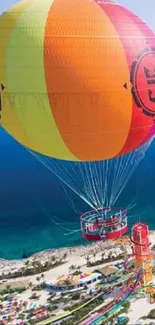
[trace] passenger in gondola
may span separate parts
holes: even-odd
[[[110,219],[112,220],[110,221],[114,221],[115,217],[115,215],[112,215]]]
[[[95,220],[96,221],[97,225],[99,221],[97,216]]]

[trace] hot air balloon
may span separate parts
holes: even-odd
[[[53,172],[77,193],[97,211],[102,211],[99,215],[99,219],[105,219],[127,182],[129,178],[144,155],[154,134],[155,100],[155,35],[145,23],[137,16],[125,8],[108,0],[43,0],[27,0],[18,4],[0,17],[0,38],[1,42],[0,51],[1,112],[0,117],[3,128],[19,142],[26,147]],[[93,220],[93,225],[90,229],[96,227],[96,217],[91,216],[86,222]],[[126,217],[126,210],[119,209],[119,221],[122,215]],[[82,230],[89,227],[82,223]],[[115,218],[118,212],[113,214]],[[125,230],[127,225],[125,220]]]

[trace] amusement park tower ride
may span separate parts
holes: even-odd
[[[133,251],[135,258],[135,264],[137,268],[141,268],[142,270],[142,277],[141,279],[144,285],[149,285],[152,281],[152,262],[153,256],[150,247],[149,236],[149,232],[148,225],[138,222],[133,226],[132,231],[132,236],[131,240],[133,244]]]

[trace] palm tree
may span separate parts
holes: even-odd
[[[29,288],[31,289],[33,286],[32,282],[29,282],[28,285]]]
[[[42,264],[38,261],[36,261],[35,266],[38,272],[40,273],[42,270]]]
[[[9,293],[11,289],[11,285],[7,284],[6,287],[6,289]]]
[[[31,265],[32,265],[35,270],[36,268],[36,261],[34,259],[31,263]]]
[[[114,254],[110,251],[108,255],[109,255],[109,259],[112,259],[113,255]]]
[[[21,273],[24,273],[25,270],[24,267],[21,267]]]
[[[37,281],[39,286],[40,286],[40,282],[41,278],[40,277],[36,277],[36,281]]]
[[[44,280],[45,276],[42,272],[41,277],[43,281],[44,283]]]
[[[101,256],[101,257],[103,261],[105,257],[105,253],[102,253]]]
[[[28,283],[28,288],[31,292],[32,295],[33,287],[33,283],[31,282]]]
[[[69,268],[70,271],[73,271],[77,268],[76,267],[75,265],[71,265]]]
[[[90,262],[90,256],[87,255],[85,258],[86,260],[86,265],[88,266]]]
[[[64,253],[63,258],[63,260],[66,260],[67,256],[67,253]]]
[[[45,276],[42,272],[41,277],[42,280],[41,287],[44,288],[45,284],[44,280]]]
[[[51,258],[51,260],[53,263],[53,265],[56,261],[56,256],[54,254]]]
[[[80,264],[79,266],[78,264],[77,269],[80,273],[81,268]]]

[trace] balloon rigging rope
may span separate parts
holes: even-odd
[[[112,159],[107,160],[103,161],[89,162],[75,162],[63,161],[47,157],[35,152],[30,151],[38,160],[52,172],[66,185],[91,207],[95,209],[99,207],[110,207],[114,206],[128,182],[141,160],[143,159],[152,141],[152,139],[146,143],[142,146],[129,154]]]

